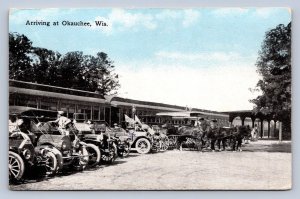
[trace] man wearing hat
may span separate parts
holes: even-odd
[[[210,126],[208,132],[208,138],[212,139],[211,140],[211,149],[214,153],[215,149],[215,143],[217,139],[217,137],[220,133],[220,128],[218,128],[217,121],[218,120],[213,119],[212,121],[211,119]]]
[[[202,143],[202,146],[205,146],[207,142],[207,133],[209,129],[208,123],[207,122],[204,118],[200,118],[199,121],[199,128],[202,135],[201,139]]]
[[[57,119],[55,121],[51,121],[51,122],[56,123],[58,124],[58,128],[64,133],[67,135],[69,134],[68,130],[70,129],[71,121],[70,119],[64,116],[64,112],[62,111],[58,111],[57,115]]]

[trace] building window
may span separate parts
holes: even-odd
[[[91,119],[91,106],[83,105],[78,105],[77,113],[78,112],[79,113],[83,113],[87,115],[87,119]]]
[[[51,99],[41,99],[41,109],[50,110],[57,111],[57,100]]]
[[[100,107],[100,120],[105,120],[105,114],[104,107]]]
[[[93,109],[93,120],[100,120],[100,117],[99,106],[94,106]]]
[[[75,114],[75,109],[76,105],[75,104],[67,103],[61,103],[61,110],[66,112],[68,118],[73,118],[74,112]]]

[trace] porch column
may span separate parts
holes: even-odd
[[[279,140],[281,143],[282,139],[282,122],[279,122]]]
[[[246,117],[241,117],[242,126],[244,126],[245,118]]]
[[[261,119],[261,139],[263,136],[263,119]]]
[[[274,135],[275,137],[276,127],[276,122],[278,121],[274,120]]]
[[[270,121],[268,119],[268,139],[270,136]]]

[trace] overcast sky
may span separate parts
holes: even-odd
[[[119,75],[121,87],[118,94],[122,97],[214,110],[223,111],[252,109],[253,105],[248,100],[256,97],[258,93],[251,93],[248,88],[254,88],[259,78],[256,72],[255,64],[265,32],[275,27],[279,24],[288,24],[291,20],[291,14],[288,8],[261,8],[257,9],[229,8],[206,8],[204,9],[138,9],[134,10],[114,9],[57,9],[35,10],[11,10],[9,26],[10,32],[17,32],[26,35],[33,42],[33,46],[46,48],[63,53],[71,51],[81,51],[85,54],[90,54],[94,55],[98,52],[106,52],[113,61],[116,67],[116,71]],[[60,21],[78,21],[91,22],[92,27],[51,26],[31,26],[25,25],[27,21],[47,21],[51,22]],[[94,20],[107,22],[108,26],[98,28],[94,24]]]

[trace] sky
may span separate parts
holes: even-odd
[[[258,96],[259,92],[252,93],[249,88],[255,88],[257,81],[261,78],[256,71],[255,63],[266,32],[280,24],[288,24],[291,20],[291,11],[287,8],[208,8],[186,9],[115,9],[28,9],[20,10],[14,9],[10,10],[9,23],[9,31],[24,34],[33,42],[33,46],[47,48],[64,54],[71,51],[81,51],[85,54],[94,55],[98,52],[105,52],[114,63],[116,72],[119,76],[121,87],[118,91],[119,96],[133,99],[151,101],[218,111],[251,110],[254,106],[248,101]],[[62,21],[77,22],[90,22],[91,26],[86,27],[78,26],[63,26]],[[49,22],[51,26],[37,25],[26,25],[27,21],[32,22]],[[94,21],[104,21],[108,26],[96,26]],[[60,22],[58,26],[52,24],[56,21]]]

